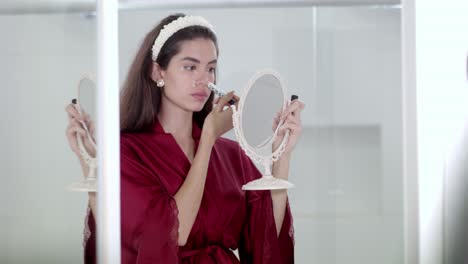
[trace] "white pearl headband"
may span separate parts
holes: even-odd
[[[152,49],[152,60],[156,62],[156,61],[161,49],[165,43],[173,34],[182,29],[187,27],[194,26],[202,26],[207,28],[214,32],[214,28],[207,20],[200,16],[182,16],[168,24],[164,25],[160,32],[158,36],[155,40]]]

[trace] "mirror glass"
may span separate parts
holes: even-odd
[[[78,86],[78,102],[80,106],[81,112],[89,115],[90,120],[94,122],[96,119],[95,99],[96,95],[96,85],[95,80],[88,76],[84,76],[84,77],[80,79]]]
[[[120,82],[124,80],[136,49],[146,33],[166,15],[178,12],[203,16],[214,25],[218,38],[219,50],[217,83],[226,91],[234,90],[240,94],[251,76],[260,69],[274,69],[281,74],[281,79],[290,94],[296,94],[307,104],[302,114],[303,129],[302,136],[292,155],[289,180],[297,187],[288,191],[294,221],[296,263],[337,263],[384,264],[403,263],[403,203],[397,201],[403,200],[402,161],[401,68],[400,5],[368,5],[369,1],[355,1],[350,5],[345,1],[334,1],[334,6],[305,4],[289,5],[285,2],[274,6],[243,5],[232,8],[221,5],[191,8],[174,7],[159,5],[122,9],[119,16]],[[244,110],[250,113],[267,109],[271,90],[266,95],[261,91]],[[265,131],[258,135],[249,128],[244,128],[249,141],[260,142],[271,132],[271,126],[258,123],[253,130]],[[237,140],[232,131],[224,136]],[[243,78],[239,77],[239,72],[250,72]]]
[[[333,6],[308,4],[312,1],[291,4],[286,0],[274,5],[254,3],[225,6],[205,0],[203,7],[192,4],[192,8],[181,5],[151,1],[154,5],[136,6],[137,1],[124,1],[128,7],[119,11],[119,79],[122,84],[138,47],[147,32],[166,15],[179,12],[203,16],[215,26],[219,43],[218,81],[226,91],[235,90],[239,95],[249,78],[236,78],[236,72],[243,71],[253,73],[260,69],[272,68],[281,73],[282,81],[290,94],[298,94],[307,105],[302,114],[303,134],[294,151],[290,166],[290,179],[296,186],[289,194],[294,221],[296,263],[332,263],[386,264],[403,263],[403,185],[402,132],[401,43],[400,6],[393,1],[344,1],[333,1]],[[83,232],[88,200],[86,193],[70,193],[66,189],[70,182],[83,177],[76,155],[69,148],[65,134],[68,123],[64,108],[76,95],[76,82],[85,72],[96,72],[96,20],[94,16],[94,1],[47,1],[26,0],[0,2],[0,30],[8,35],[0,43],[3,101],[0,105],[3,144],[0,161],[3,175],[0,196],[3,206],[0,218],[0,263],[83,263]],[[236,139],[232,131],[226,137]],[[254,100],[262,103],[269,97]],[[83,2],[93,3],[90,9]]]
[[[68,118],[65,108],[73,98],[77,98],[77,83],[84,73],[95,72],[96,54],[96,26],[94,1],[48,1],[24,0],[26,1],[0,1],[0,31],[6,33],[0,44],[3,102],[0,106],[2,115],[1,130],[3,141],[0,156],[0,166],[3,174],[0,195],[2,206],[0,222],[0,263],[65,263],[74,264],[83,263],[83,241],[84,223],[87,211],[88,197],[86,193],[69,192],[68,187],[70,183],[81,179],[83,174],[77,157],[70,148],[65,133],[68,123]],[[83,91],[81,98],[86,109],[93,109],[84,101],[89,101],[88,91]]]
[[[403,202],[403,188],[401,136],[402,132],[401,103],[401,65],[400,6],[379,1],[344,1],[333,1],[333,7],[326,4],[314,5],[312,0],[297,4],[281,1],[277,5],[240,4],[235,7],[220,4],[188,7],[163,5],[128,6],[119,13],[120,82],[124,80],[136,50],[146,33],[163,18],[170,14],[180,12],[204,17],[213,24],[217,33],[219,48],[217,84],[226,91],[234,90],[240,95],[251,75],[261,69],[270,68],[280,73],[282,82],[290,94],[297,94],[307,105],[302,113],[303,133],[292,155],[289,180],[297,187],[287,191],[294,219],[295,241],[295,259],[297,263],[324,263],[331,264],[352,263],[367,264],[382,263],[386,264],[403,263]],[[245,127],[246,137],[260,143],[271,130],[271,123],[263,124],[257,123],[253,131],[264,131],[258,134]],[[260,93],[244,110],[250,112],[261,111],[270,97]],[[232,131],[223,136],[237,140]],[[249,72],[244,79],[239,76],[239,72]]]
[[[85,75],[78,81],[78,93],[77,104],[74,106],[84,119],[86,121],[79,121],[81,126],[86,134],[84,137],[78,134],[75,134],[77,144],[79,151],[80,157],[84,162],[88,168],[80,180],[80,181],[72,183],[69,188],[70,191],[91,192],[97,192],[97,186],[96,176],[97,172],[97,157],[96,159],[97,146],[94,133],[95,133],[94,123],[96,119],[95,109],[96,85],[95,81],[90,75]]]
[[[253,82],[247,95],[246,95],[242,111],[242,124],[241,124],[245,139],[249,145],[257,149],[257,153],[260,155],[270,155],[272,151],[272,136],[276,127],[273,128],[273,123],[276,113],[280,112],[283,106],[284,96],[280,81],[273,74],[266,74],[261,76]],[[258,124],[264,124],[261,126]]]

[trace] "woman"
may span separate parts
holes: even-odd
[[[242,192],[241,185],[262,176],[236,142],[219,137],[232,128],[232,110],[224,108],[232,98],[238,99],[232,92],[216,100],[217,105],[213,106],[214,94],[206,87],[209,82],[215,82],[218,53],[217,39],[211,25],[203,18],[176,14],[163,19],[145,38],[130,68],[121,96],[121,215],[122,263],[240,263],[232,250],[238,249],[241,263],[294,263],[292,221],[285,190]],[[290,136],[284,153],[272,170],[277,177],[287,179],[291,153],[301,133],[300,113],[305,105],[296,99],[281,116],[286,122],[279,135],[290,129]],[[94,194],[90,194],[91,212],[87,220],[91,233],[86,237],[86,262],[92,263],[95,258]],[[82,118],[70,104],[67,108],[70,119],[67,135],[73,150],[78,153],[74,134],[83,132],[78,122]],[[87,169],[82,161],[83,170]]]

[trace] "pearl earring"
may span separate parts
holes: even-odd
[[[157,87],[161,87],[160,88],[164,86],[165,84],[163,79],[159,79],[161,80],[158,80],[156,84],[157,84]]]

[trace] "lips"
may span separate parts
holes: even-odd
[[[197,99],[201,100],[205,100],[209,95],[209,94],[202,92],[198,92],[196,93],[192,93],[191,96]]]

